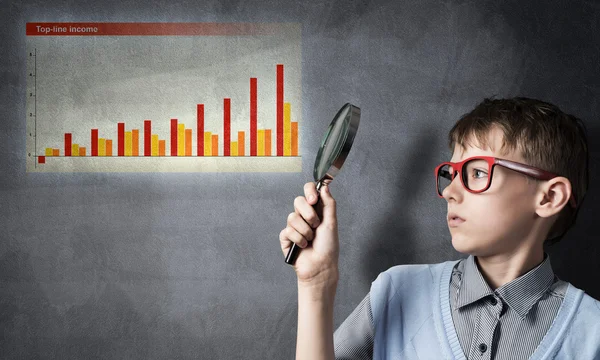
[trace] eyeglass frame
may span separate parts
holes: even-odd
[[[437,166],[434,173],[436,180],[436,192],[440,198],[443,198],[439,186],[439,170],[445,165],[450,165],[453,170],[450,181],[453,181],[457,172],[464,189],[471,193],[477,194],[488,190],[491,185],[493,174],[494,166],[499,165],[506,168],[531,177],[540,180],[546,181],[560,176],[560,175],[550,172],[528,165],[504,159],[487,156],[475,156],[465,159],[460,162],[444,162]],[[489,175],[487,185],[481,190],[471,190],[465,185],[462,171],[465,164],[472,160],[485,160],[488,164]],[[570,206],[576,209],[576,201],[574,195],[574,191],[572,191],[569,201]]]

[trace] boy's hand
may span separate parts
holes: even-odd
[[[295,211],[289,214],[287,220],[287,227],[282,230],[279,236],[284,257],[295,242],[301,249],[293,266],[298,278],[299,285],[332,287],[337,285],[338,271],[339,246],[335,200],[329,192],[328,186],[324,183],[320,190],[320,200],[315,210],[312,206],[318,202],[316,187],[313,182],[307,182],[304,187],[305,196],[298,196],[293,203]]]

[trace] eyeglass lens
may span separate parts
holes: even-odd
[[[469,190],[476,191],[481,191],[487,187],[489,179],[489,175],[488,162],[484,160],[475,159],[463,164],[462,172],[461,170],[463,183]],[[441,196],[443,191],[452,182],[452,172],[455,170],[447,164],[439,168],[437,176],[438,192]]]

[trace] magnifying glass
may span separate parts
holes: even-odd
[[[326,131],[317,154],[314,166],[314,179],[316,183],[317,196],[318,198],[317,202],[313,207],[315,209],[320,201],[319,191],[323,184],[328,185],[338,173],[342,166],[349,152],[354,140],[360,119],[360,108],[359,108],[347,102],[338,112],[334,118]],[[286,256],[285,262],[293,266],[301,248],[294,243]]]

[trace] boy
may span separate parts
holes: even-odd
[[[533,99],[513,98],[484,101],[458,121],[449,134],[452,159],[435,168],[437,193],[447,201],[449,230],[455,250],[470,255],[465,259],[429,265],[399,265],[382,272],[372,284],[370,292],[333,334],[333,307],[338,277],[339,246],[335,202],[326,185],[321,190],[322,205],[315,211],[312,206],[316,201],[315,184],[307,183],[304,188],[305,197],[297,197],[294,203],[295,211],[288,216],[287,227],[280,232],[280,242],[284,257],[293,242],[302,248],[294,265],[298,280],[298,330],[296,359],[457,359],[600,359],[600,302],[555,276],[543,247],[544,241],[557,242],[574,222],[588,185],[588,153],[585,129],[579,119],[562,112],[554,105]]]

